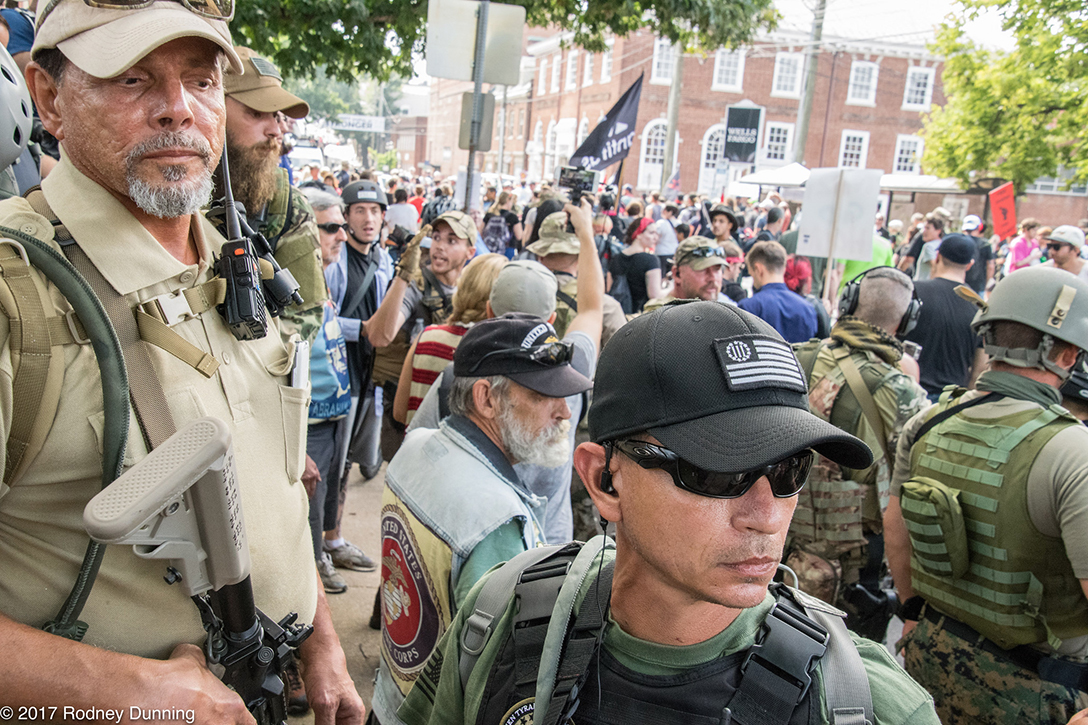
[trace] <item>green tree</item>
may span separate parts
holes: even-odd
[[[1088,140],[1083,133],[1088,121],[1088,28],[1083,0],[959,0],[961,9],[939,29],[933,50],[945,58],[943,80],[947,103],[926,117],[924,166],[932,173],[957,177],[966,184],[975,176],[996,176],[1012,180],[1018,193],[1040,176],[1056,176],[1060,166],[1073,173],[1074,180],[1088,180]],[[1003,21],[1003,27],[1014,35],[1017,44],[1010,52],[984,48],[969,38],[964,25],[984,8],[996,9]]]
[[[383,80],[395,75],[411,76],[413,56],[425,52],[427,0],[247,0],[237,4],[232,28],[236,41],[268,55],[286,75],[310,78],[322,64],[334,76],[346,82],[365,74]],[[592,51],[604,50],[605,34],[625,35],[647,24],[665,38],[706,49],[746,43],[760,28],[772,27],[778,17],[771,0],[546,0],[519,0],[516,4],[527,7],[527,25],[561,27],[575,32],[574,42]]]
[[[284,82],[285,88],[307,102],[310,107],[310,117],[334,121],[341,113],[357,114],[362,112],[363,106],[358,83],[349,83],[327,76],[325,67],[319,67],[312,76],[307,78],[287,77]]]

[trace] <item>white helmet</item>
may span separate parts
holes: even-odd
[[[30,96],[19,68],[6,49],[0,46],[0,169],[5,169],[15,162],[26,148],[29,140],[33,121],[33,114]]]

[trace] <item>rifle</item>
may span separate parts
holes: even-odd
[[[164,579],[168,585],[180,585],[195,602],[208,636],[203,646],[209,665],[222,665],[222,681],[238,693],[259,725],[284,725],[287,721],[283,672],[293,653],[313,631],[312,625],[296,625],[297,613],[289,613],[276,623],[255,606],[250,576],[250,560],[236,479],[230,431],[224,422],[208,416],[189,423],[97,495],[85,506],[84,523],[91,537],[103,543],[131,545],[139,558],[168,560]]]

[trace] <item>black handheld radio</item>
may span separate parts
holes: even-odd
[[[261,276],[257,255],[252,243],[243,235],[239,215],[234,203],[230,182],[227,150],[224,144],[221,165],[221,174],[226,197],[225,218],[228,242],[222,246],[220,255],[215,261],[217,274],[227,282],[225,301],[217,307],[235,338],[239,340],[249,340],[263,338],[267,332],[267,326]]]

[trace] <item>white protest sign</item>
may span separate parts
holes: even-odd
[[[875,169],[853,169],[822,168],[813,169],[805,185],[802,218],[798,236],[797,253],[809,257],[833,257],[837,259],[867,261],[872,258],[875,213],[879,199],[880,181],[883,171]]]

